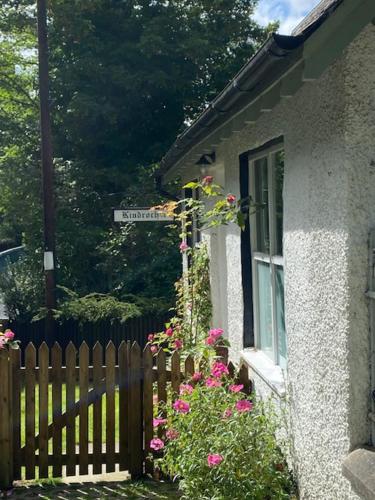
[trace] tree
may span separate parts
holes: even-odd
[[[93,292],[114,293],[119,297],[133,295],[172,301],[173,284],[180,271],[177,234],[163,225],[147,223],[123,228],[114,226],[111,219],[113,206],[159,204],[162,200],[153,186],[153,174],[158,162],[179,132],[200,112],[266,38],[270,28],[262,29],[251,18],[257,0],[59,0],[53,0],[49,13],[51,84],[54,148],[56,154],[58,282],[82,295]],[[21,112],[15,111],[6,125],[0,124],[0,198],[4,224],[0,231],[0,236],[11,236],[25,242],[34,254],[41,248],[40,183],[35,102],[35,73],[30,45],[35,44],[34,2],[27,0],[8,0],[1,8],[0,32],[7,38],[0,38],[0,53],[8,38],[24,48],[10,53],[10,74],[17,56],[29,70],[12,72],[13,85],[4,98],[8,106],[26,90],[27,96],[22,96]]]

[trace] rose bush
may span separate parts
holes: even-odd
[[[173,404],[163,405],[158,409],[166,418],[158,418],[156,427],[161,428],[159,423],[162,419],[163,434],[152,447],[156,450],[162,450],[163,454],[155,462],[166,475],[180,480],[180,487],[185,499],[218,500],[236,499],[269,500],[290,498],[292,487],[291,477],[275,437],[277,420],[270,405],[254,399],[240,392],[243,386],[235,383],[234,379],[227,374],[226,365],[215,361],[210,369],[216,376],[202,377],[196,382],[196,377],[192,376],[189,384],[182,384],[179,398]]]
[[[155,466],[168,476],[180,480],[180,488],[185,499],[214,500],[242,499],[261,500],[288,499],[293,489],[293,482],[275,436],[278,423],[271,404],[256,400],[254,395],[244,394],[244,385],[238,382],[238,377],[217,355],[220,346],[229,346],[228,341],[223,338],[223,330],[219,328],[210,329],[211,317],[209,266],[208,252],[204,245],[192,248],[185,241],[190,234],[193,217],[206,227],[235,222],[243,228],[242,200],[238,201],[233,194],[224,195],[220,186],[214,184],[213,177],[207,176],[199,183],[190,183],[185,188],[198,189],[206,198],[215,197],[213,206],[206,211],[204,199],[182,201],[183,210],[176,216],[176,209],[180,205],[165,206],[182,224],[180,252],[190,257],[190,266],[176,287],[177,294],[176,315],[167,325],[163,332],[152,334],[148,338],[151,350],[155,355],[161,348],[171,355],[175,350],[180,353],[182,361],[191,353],[199,363],[199,369],[180,385],[178,394],[169,393],[168,404],[160,403],[156,408],[154,422],[155,436],[149,445],[155,454]]]
[[[0,350],[3,349],[9,348],[14,349],[18,349],[19,347],[19,341],[15,340],[15,333],[9,329],[8,329],[4,331],[6,332],[0,332]]]
[[[164,331],[150,335],[149,341],[152,345],[152,351],[155,355],[160,347],[169,353],[176,349],[186,354],[199,355],[203,337],[210,326],[212,314],[208,251],[204,242],[192,247],[186,242],[194,237],[194,232],[220,225],[226,225],[233,222],[237,224],[243,229],[246,217],[246,207],[255,206],[251,202],[250,198],[238,200],[234,194],[225,194],[222,187],[215,183],[213,176],[206,176],[200,181],[189,183],[183,187],[199,193],[199,197],[189,197],[177,202],[173,201],[154,208],[162,210],[174,218],[177,227],[181,228],[179,250],[189,259],[189,266],[185,269],[182,277],[175,285],[177,297],[175,311],[175,316],[171,318]],[[207,341],[207,345],[213,345],[215,341],[215,333]]]

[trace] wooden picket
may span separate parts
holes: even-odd
[[[87,345],[84,341],[80,347],[79,352],[79,401],[80,405],[79,414],[79,474],[84,475],[88,474],[89,451],[88,448],[88,402],[89,380],[89,350]]]
[[[143,414],[145,457],[146,459],[145,466],[147,473],[152,473],[152,463],[146,457],[151,453],[150,443],[153,437],[153,357],[150,346],[146,346],[143,353]]]
[[[0,434],[0,485],[4,488],[8,488],[11,486],[13,478],[13,467],[12,444],[12,433],[11,426],[12,418],[11,383],[12,375],[8,356],[6,351],[2,350],[0,353]]]
[[[12,421],[13,429],[13,478],[16,480],[21,479],[21,459],[20,455],[21,445],[21,381],[19,375],[20,371],[21,355],[20,350],[11,350],[10,355],[10,359],[12,374],[12,389],[13,423]],[[0,406],[0,412],[1,410],[1,404]]]
[[[21,351],[0,350],[0,461],[0,489],[9,487],[14,479],[48,478],[51,474],[55,477],[128,470],[134,478],[152,472],[152,462],[146,459],[151,454],[150,442],[154,435],[153,422],[153,412],[154,398],[166,403],[169,389],[177,395],[182,380],[189,380],[200,364],[190,356],[182,362],[177,351],[169,358],[162,349],[154,358],[149,345],[142,351],[138,344],[123,341],[118,348],[110,341],[104,350],[99,342],[91,349],[84,341],[78,349],[70,341],[64,353],[57,342],[50,348],[43,342],[37,350],[31,342],[26,348],[24,354],[25,366],[21,365]],[[237,380],[243,384],[245,392],[250,393],[251,385],[247,367],[241,367]],[[223,360],[227,360],[227,352],[218,353]],[[234,366],[229,363],[229,369],[233,374]]]
[[[75,457],[76,451],[75,421],[76,417],[74,410],[75,402],[76,383],[77,385],[75,366],[76,368],[76,349],[73,343],[69,343],[66,349],[66,426],[66,452],[67,456],[66,475],[69,476],[75,475],[76,469]]]
[[[103,368],[103,347],[98,343],[96,343],[93,350],[93,382],[94,390],[96,391],[93,406],[93,473],[99,475],[102,471],[102,401],[100,389],[102,384]]]
[[[118,361],[119,373],[118,377],[119,381],[119,419],[121,423],[119,427],[119,438],[120,460],[120,470],[127,470],[128,466],[129,440],[130,429],[129,424],[129,363],[130,343],[123,341],[120,345],[118,355]]]
[[[39,461],[39,472],[41,477],[48,477],[48,404],[49,400],[48,385],[49,350],[47,344],[43,343],[40,347],[38,352],[39,358],[39,369],[40,373],[39,382]]]
[[[35,368],[36,366],[36,350],[33,344],[29,344],[26,349],[25,356],[25,366],[26,370],[25,375],[25,445],[24,449],[25,453],[26,479],[35,479],[35,407],[35,396],[36,374]]]
[[[106,430],[106,472],[115,472],[115,391],[115,377],[116,355],[116,349],[113,343],[111,342],[107,344],[106,353]]]

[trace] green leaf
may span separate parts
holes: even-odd
[[[183,189],[195,189],[199,187],[199,184],[196,182],[190,182],[188,183],[183,186]]]

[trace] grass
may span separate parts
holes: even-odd
[[[25,391],[23,390],[21,394],[21,445],[25,446],[25,436],[26,432],[25,425]],[[116,389],[115,398],[115,439],[117,443],[119,440],[119,393]],[[35,435],[39,434],[39,387],[36,383],[35,398]],[[102,442],[105,443],[106,425],[106,397],[105,393],[102,397]],[[88,424],[89,443],[93,443],[93,406],[90,404],[88,414]],[[52,422],[52,387],[50,383],[49,387],[48,406],[49,425]],[[62,412],[64,413],[66,409],[66,385],[62,384]],[[79,445],[79,417],[77,417],[75,422],[76,432],[76,444]],[[62,434],[63,452],[64,454],[66,450],[66,428],[63,428]],[[77,385],[76,390],[76,401],[79,401],[79,388]],[[50,453],[52,451],[52,442],[50,439],[49,446]]]

